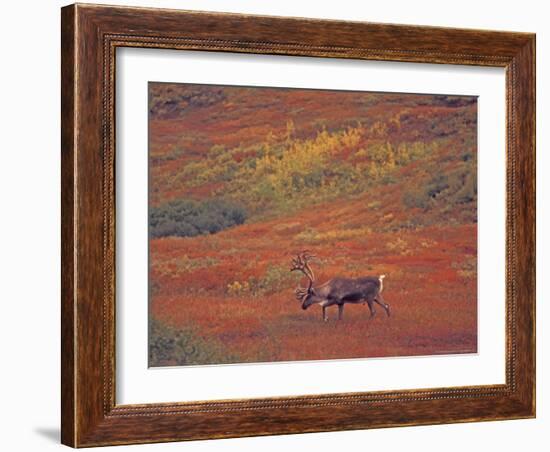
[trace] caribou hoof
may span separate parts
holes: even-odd
[[[386,313],[389,318],[391,314],[390,306],[389,305],[385,305],[386,309]]]

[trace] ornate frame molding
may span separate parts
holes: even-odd
[[[84,5],[77,4],[62,8],[62,442],[73,447],[289,433],[533,417],[535,413],[535,36],[530,34],[299,19]],[[507,148],[506,291],[506,384],[498,385],[200,402],[136,405],[116,405],[115,400],[115,94],[116,49],[121,46],[309,56],[506,67]]]

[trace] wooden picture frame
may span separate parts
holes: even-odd
[[[62,443],[77,447],[340,430],[477,421],[528,418],[535,417],[535,34],[320,20],[75,4],[62,8],[62,366]],[[116,405],[115,400],[115,125],[114,120],[115,50],[119,47],[135,47],[304,56],[501,67],[506,69],[506,384],[498,385],[461,387],[200,402],[180,402],[140,405]]]

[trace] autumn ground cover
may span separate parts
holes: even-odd
[[[336,92],[161,84],[150,84],[150,298],[149,363],[153,366],[471,353],[477,350],[477,263],[476,101],[468,97]],[[302,311],[293,290],[306,282],[289,270],[291,256],[306,248],[317,256],[312,263],[319,283],[337,276],[354,277],[385,274],[384,294],[393,314],[388,318],[381,308],[373,319],[365,305],[346,305],[343,320],[337,322],[335,307],[328,322],[323,322],[317,305]]]

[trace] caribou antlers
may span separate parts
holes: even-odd
[[[297,300],[302,300],[304,296],[308,294],[313,284],[315,279],[314,274],[310,266],[308,261],[315,256],[311,254],[306,250],[298,253],[296,257],[292,259],[292,266],[290,270],[291,272],[297,270],[302,272],[308,279],[309,283],[307,288],[298,287],[295,291]]]

